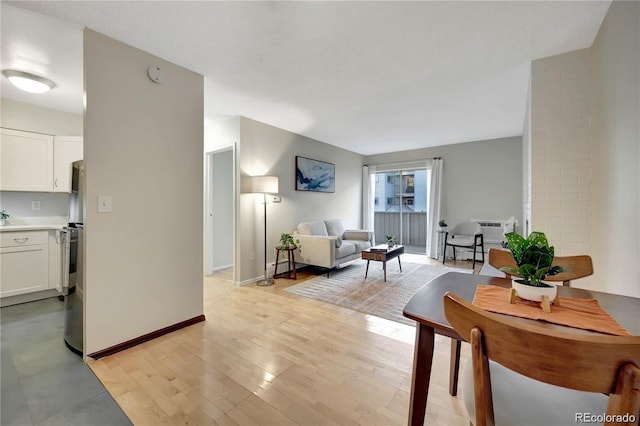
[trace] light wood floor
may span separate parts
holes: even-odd
[[[204,278],[205,321],[111,356],[90,362],[90,366],[135,425],[329,425],[404,425],[407,421],[415,328],[288,293],[282,290],[297,281],[279,279],[273,287],[258,287],[254,285],[238,287],[232,285],[229,270]],[[427,413],[427,423],[439,425],[469,425],[461,400],[448,395],[449,339],[437,336]],[[309,278],[312,274],[301,270],[297,283]],[[471,267],[469,262],[457,262],[456,267]],[[468,355],[468,345],[463,345],[463,361]]]

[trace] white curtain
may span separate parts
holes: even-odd
[[[438,223],[441,217],[441,200],[443,160],[440,158],[435,158],[427,162],[427,169],[431,170],[431,175],[428,198],[427,231],[427,255],[432,258],[438,259],[438,232],[437,234]]]
[[[364,229],[373,231],[374,227],[374,200],[375,184],[373,180],[376,172],[376,166],[368,166],[364,165],[362,171],[362,228]]]

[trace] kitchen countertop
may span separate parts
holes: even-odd
[[[67,217],[52,216],[54,217],[10,217],[8,222],[6,225],[0,226],[0,232],[23,231],[50,230],[60,230],[67,226]]]
[[[19,231],[45,230],[60,230],[67,226],[64,224],[19,224],[13,225],[9,224],[9,225],[0,226],[0,232]]]

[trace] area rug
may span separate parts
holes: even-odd
[[[381,262],[371,262],[367,278],[365,280],[366,261],[358,262],[336,271],[331,271],[329,278],[324,274],[299,284],[286,288],[285,291],[345,307],[358,311],[406,324],[415,325],[414,321],[404,317],[401,312],[414,293],[434,278],[448,272],[472,273],[470,269],[461,269],[442,266],[403,262],[402,273],[399,269],[398,263],[395,259],[387,263],[387,281],[384,280]]]

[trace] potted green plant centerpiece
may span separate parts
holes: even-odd
[[[554,247],[549,245],[545,233],[533,231],[526,239],[515,232],[505,234],[508,246],[517,265],[517,268],[505,267],[499,268],[503,271],[521,278],[512,280],[512,286],[518,296],[524,299],[541,302],[543,295],[547,295],[550,300],[554,300],[557,292],[556,284],[542,282],[545,278],[568,270],[560,266],[552,266],[554,255]]]
[[[280,245],[279,249],[284,250],[290,248],[297,248],[300,252],[302,247],[302,246],[299,239],[294,239],[293,235],[290,233],[282,233],[279,241]]]
[[[7,221],[7,220],[10,216],[11,215],[4,210],[0,211],[0,225],[6,225]]]
[[[397,243],[396,237],[393,235],[386,235],[385,238],[387,244],[389,249],[393,248]]]

